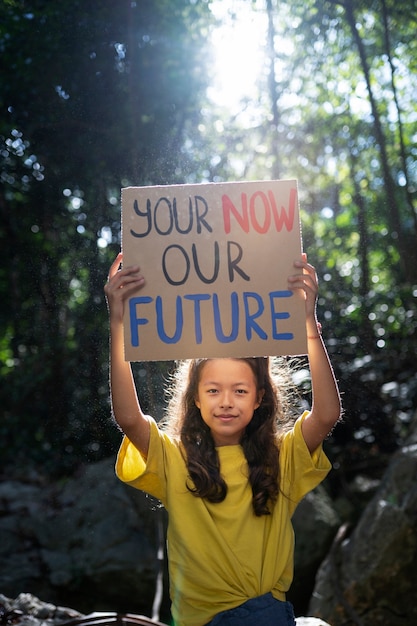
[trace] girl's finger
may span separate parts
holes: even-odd
[[[119,252],[116,258],[112,264],[109,271],[108,279],[110,280],[118,271],[122,262],[123,257],[123,253]]]

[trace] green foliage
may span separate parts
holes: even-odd
[[[0,395],[2,410],[0,454],[5,463],[32,460],[58,472],[70,470],[76,462],[93,460],[109,453],[120,438],[109,417],[107,374],[107,313],[102,291],[109,265],[119,245],[120,213],[120,187],[129,184],[157,184],[181,181],[196,165],[181,156],[181,146],[193,128],[204,87],[205,28],[210,20],[207,7],[183,0],[133,3],[120,6],[110,2],[59,2],[48,5],[36,2],[2,4],[0,11],[0,45],[6,74],[1,93],[3,115],[0,121],[1,158],[0,229],[4,263],[0,271],[1,379]]]
[[[56,473],[69,472],[79,464],[115,452],[120,436],[111,421],[108,398],[107,313],[102,291],[109,265],[120,244],[120,190],[122,186],[280,177],[299,179],[304,245],[320,276],[319,316],[344,397],[346,420],[333,434],[331,453],[348,478],[368,462],[379,472],[386,456],[405,439],[417,399],[415,364],[417,319],[416,105],[417,69],[416,18],[409,3],[377,0],[370,2],[297,0],[290,2],[251,3],[253,12],[264,12],[273,37],[265,48],[267,59],[252,99],[246,99],[234,115],[209,101],[205,91],[212,71],[208,38],[214,22],[208,2],[151,0],[130,3],[31,0],[3,2],[0,6],[0,47],[4,69],[0,98],[0,235],[4,262],[0,268],[0,399],[3,415],[0,425],[0,453],[4,463],[23,467],[29,460]],[[163,402],[162,391],[170,363],[134,367],[146,406],[159,412]]]

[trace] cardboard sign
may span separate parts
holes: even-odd
[[[166,360],[206,357],[233,357],[306,354],[305,310],[303,294],[288,292],[287,277],[295,272],[294,261],[300,257],[302,247],[298,205],[297,184],[294,180],[235,183],[220,183],[126,188],[122,190],[122,237],[124,266],[139,265],[146,280],[146,285],[129,299],[125,312],[125,358],[129,361]]]

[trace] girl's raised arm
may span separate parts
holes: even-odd
[[[122,261],[121,252],[116,258],[110,269],[108,281],[104,288],[109,310],[110,330],[110,388],[113,414],[121,429],[143,455],[147,455],[149,444],[150,430],[149,423],[140,406],[130,364],[124,360],[123,313],[125,304],[129,296],[136,290],[144,285],[144,279],[138,266],[134,266],[119,269]]]
[[[313,266],[307,263],[307,257],[303,253],[302,260],[295,262],[295,267],[303,270],[302,274],[290,276],[288,280],[290,289],[301,289],[305,292],[306,324],[308,343],[308,354],[312,386],[312,405],[310,413],[303,422],[303,435],[310,452],[314,451],[330,432],[341,416],[341,402],[338,387],[328,355],[327,351],[321,336],[321,328],[316,317],[316,306],[318,291],[318,284],[316,272]]]

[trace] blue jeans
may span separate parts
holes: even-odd
[[[291,603],[280,601],[274,598],[270,592],[263,595],[249,600],[236,608],[221,612],[212,619],[206,626],[296,626],[293,608]]]

